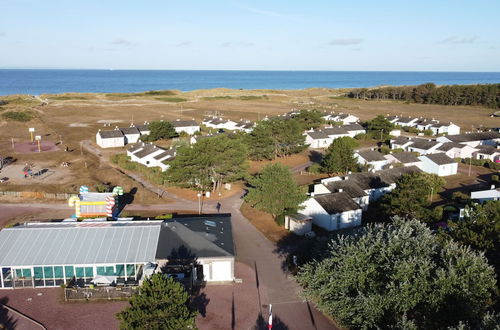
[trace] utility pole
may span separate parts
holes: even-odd
[[[469,159],[469,165],[468,176],[472,175],[471,174],[471,168],[472,158],[472,154],[471,157]]]

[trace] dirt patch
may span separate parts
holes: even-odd
[[[310,161],[310,150],[304,150],[303,152],[289,156],[280,158],[270,161],[250,161],[250,165],[249,172],[252,174],[256,173],[262,170],[263,167],[269,164],[276,163],[280,163],[291,168],[292,169],[297,166],[301,165]]]
[[[213,200],[218,200],[228,198],[237,194],[241,194],[243,190],[244,186],[242,182],[238,182],[231,185],[231,190],[221,189],[220,192],[211,193],[210,199],[205,197],[204,196],[204,200],[208,201]],[[194,201],[198,201],[198,195],[197,197],[198,192],[190,189],[181,188],[177,187],[166,187],[165,190],[183,199]]]
[[[240,209],[241,213],[262,233],[270,240],[273,242],[277,242],[289,234],[289,233],[285,228],[280,226],[276,223],[271,215],[251,207],[248,203],[243,203]]]
[[[40,164],[36,164],[31,169],[32,176],[25,177],[23,170],[26,165],[24,164],[10,164],[1,170],[1,177],[7,177],[8,179],[7,184],[26,185],[32,186],[34,184],[63,184],[71,181],[72,177],[71,169],[68,167],[55,167],[42,163]]]
[[[54,142],[50,141],[41,141],[40,144],[40,148],[38,147],[38,143],[36,142],[15,142],[14,145],[14,152],[21,153],[30,153],[49,152],[59,151],[59,148]]]

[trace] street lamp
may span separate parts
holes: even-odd
[[[198,211],[199,215],[201,215],[201,200],[202,194],[203,193],[199,192],[197,194],[199,204]]]

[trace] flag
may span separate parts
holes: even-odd
[[[271,330],[272,328],[272,306],[270,303],[269,308],[269,314],[268,325],[268,329]]]

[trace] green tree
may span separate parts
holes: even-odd
[[[130,306],[116,315],[120,322],[120,329],[143,329],[154,330],[167,329],[171,330],[186,329],[196,329],[195,320],[197,313],[189,308],[190,299],[188,294],[182,285],[171,278],[167,278],[165,275],[157,273],[146,279],[140,287],[139,292],[133,295],[129,301]]]
[[[305,190],[298,186],[288,168],[280,163],[275,163],[266,165],[259,174],[254,177],[249,179],[250,188],[248,189],[248,193],[245,197],[245,201],[249,203],[251,206],[270,214],[275,218],[284,214],[288,211],[296,212],[300,204],[306,200],[307,196]]]
[[[224,134],[217,136],[201,139],[195,145],[180,147],[177,151],[176,158],[170,162],[170,167],[166,173],[166,179],[170,182],[182,187],[193,188],[202,191],[216,190],[221,188],[222,184],[245,178],[247,174],[247,151],[246,146],[237,139],[232,139]]]
[[[154,121],[149,124],[150,134],[143,136],[142,140],[151,142],[163,139],[169,139],[178,136],[178,135],[171,123],[167,121]]]
[[[394,124],[393,124],[382,115],[379,115],[373,119],[372,120],[367,122],[367,130],[370,135],[375,139],[385,140],[387,138],[394,127]]]
[[[438,175],[419,172],[420,173],[411,173],[403,175],[397,180],[395,189],[389,193],[382,196],[380,205],[381,209],[385,214],[390,216],[395,215],[423,220],[440,220],[435,218],[433,212],[429,209],[432,195],[439,192],[444,184],[444,180]]]
[[[497,274],[500,274],[500,201],[488,201],[481,205],[474,205],[470,208],[467,207],[464,219],[448,222],[450,230],[442,233],[447,236],[463,244],[468,245],[477,250],[483,251],[490,262],[495,267]]]
[[[369,225],[351,236],[338,236],[332,241],[322,260],[312,261],[299,269],[298,278],[299,282],[304,288],[305,297],[315,302],[319,309],[333,317],[346,327],[367,329],[400,327],[418,329],[439,329],[456,325],[461,321],[467,322],[480,319],[491,305],[493,292],[496,282],[492,267],[488,263],[483,255],[451,241],[441,244],[439,239],[423,224],[416,220],[409,221],[396,217],[390,225]]]
[[[354,152],[353,148],[357,145],[357,141],[352,138],[348,137],[342,137],[334,140],[328,148],[325,153],[321,162],[321,168],[322,172],[327,173],[331,175],[337,173],[345,173],[349,171],[357,171],[359,167],[357,161],[354,156]]]
[[[293,118],[295,120],[301,125],[302,130],[315,129],[319,127],[324,123],[324,119],[322,118],[323,114],[319,111],[314,109],[312,110],[305,110],[303,109],[298,112]]]
[[[262,160],[266,159],[271,160],[277,157],[283,157],[300,152],[306,148],[305,139],[301,125],[294,119],[283,120],[283,119],[276,118],[259,122],[253,130],[245,139],[245,143],[249,146],[249,155],[252,160]]]

